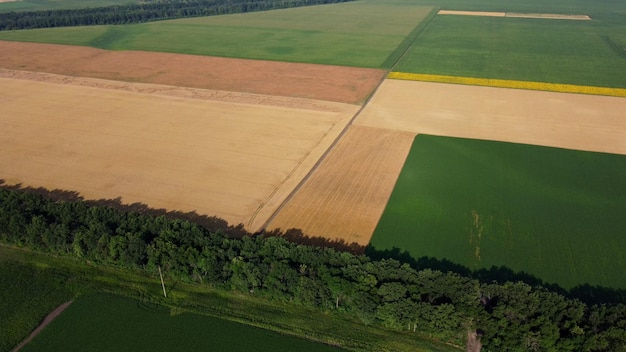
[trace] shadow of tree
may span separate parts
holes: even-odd
[[[51,190],[41,187],[36,188],[28,186],[23,188],[22,184],[10,185],[6,185],[5,181],[0,178],[0,187],[11,190],[16,190],[33,193],[52,200],[56,202],[61,201],[75,202],[81,201],[90,206],[95,206],[108,207],[128,212],[133,212],[155,216],[164,216],[170,219],[176,219],[188,221],[202,226],[211,231],[221,231],[231,237],[238,238],[251,234],[245,230],[243,224],[239,224],[235,226],[229,225],[227,221],[218,217],[199,214],[195,211],[189,212],[184,212],[175,210],[159,209],[151,208],[147,204],[141,203],[124,204],[121,197],[110,199],[89,200],[81,196],[79,192],[57,189]]]
[[[568,290],[554,283],[548,283],[535,276],[523,271],[516,271],[504,266],[495,266],[473,270],[467,267],[444,258],[425,257],[415,258],[408,252],[396,247],[389,249],[378,249],[372,245],[364,246],[354,243],[348,243],[341,239],[335,239],[307,236],[302,230],[294,228],[283,231],[279,229],[268,231],[263,230],[257,233],[252,234],[245,230],[242,223],[236,226],[229,225],[227,221],[217,217],[204,215],[193,212],[185,212],[151,208],[144,203],[123,204],[121,197],[112,199],[86,200],[77,192],[57,189],[51,190],[41,187],[24,187],[20,184],[8,185],[0,178],[0,187],[11,190],[16,190],[34,193],[55,201],[84,201],[87,205],[109,207],[128,212],[136,212],[156,216],[166,216],[167,218],[185,220],[200,225],[211,231],[221,231],[231,237],[236,238],[247,236],[280,237],[292,242],[310,246],[329,248],[358,255],[366,255],[373,260],[387,259],[391,258],[409,264],[417,270],[430,269],[446,272],[453,272],[463,276],[476,279],[483,283],[523,282],[533,286],[541,286],[568,297],[578,299],[588,304],[614,304],[619,303],[626,304],[626,290],[587,284],[581,284]]]
[[[521,271],[515,271],[505,266],[495,266],[473,270],[467,267],[444,258],[425,257],[415,258],[407,252],[395,247],[391,249],[378,249],[371,245],[366,248],[364,253],[373,260],[378,260],[386,258],[392,258],[409,264],[417,270],[430,269],[446,272],[452,272],[467,277],[471,277],[483,283],[494,283],[502,284],[506,282],[523,282],[532,286],[541,286],[549,290],[563,295],[570,298],[578,299],[583,302],[589,304],[626,304],[626,290],[587,284],[580,284],[568,290],[555,283],[549,283],[531,274]]]
[[[314,237],[305,235],[302,230],[296,228],[292,228],[283,232],[281,229],[277,229],[270,231],[263,231],[258,234],[267,237],[282,237],[288,241],[305,245],[318,247],[331,248],[339,251],[351,253],[357,255],[364,254],[366,247],[355,242],[351,243],[348,243],[342,239],[332,239],[321,237]]]

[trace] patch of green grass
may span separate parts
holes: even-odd
[[[63,303],[70,300],[73,296],[66,286],[68,277],[64,272],[54,269],[21,264],[17,262],[5,261],[0,258],[0,332],[0,351],[9,351],[27,337],[35,326],[52,310]]]
[[[418,135],[371,241],[375,249],[389,249],[395,247],[406,250],[415,258],[426,256],[450,260],[473,269],[505,266],[516,271],[524,271],[549,283],[556,283],[567,289],[584,283],[622,289],[626,288],[626,278],[622,270],[626,267],[626,216],[626,156],[568,150],[509,143]]]
[[[186,312],[219,318],[309,340],[338,345],[353,351],[393,350],[432,351],[451,352],[460,350],[454,347],[433,341],[418,334],[384,329],[376,326],[367,325],[341,313],[332,314],[328,312],[308,309],[298,305],[269,301],[262,298],[232,292],[216,290],[204,285],[187,284],[171,280],[164,272],[168,298],[163,298],[158,273],[149,274],[145,272],[104,266],[96,266],[69,258],[51,256],[0,245],[0,266],[9,261],[14,261],[27,265],[51,268],[63,273],[67,278],[65,287],[76,296],[92,295],[99,293],[110,293],[140,300],[143,307],[157,307],[156,311],[163,311],[162,306],[167,306],[167,312],[181,313]],[[210,328],[201,334],[196,332],[198,338],[211,334]],[[6,315],[0,315],[0,323],[12,324],[4,321]],[[31,325],[29,332],[37,326],[38,322]],[[243,339],[244,334],[237,333],[237,338]],[[205,343],[199,350],[207,350]],[[25,292],[24,299],[29,299],[29,295]],[[4,291],[4,286],[0,286],[0,291]],[[54,309],[54,304],[46,313]],[[192,320],[205,318],[195,317]]]
[[[141,351],[171,351],[175,350],[192,351],[277,351],[340,351],[337,348],[233,322],[201,315],[170,309],[164,306],[143,304],[138,300],[111,295],[95,295],[79,298],[47,328],[22,350],[25,351]]]
[[[121,26],[58,28],[4,32],[0,32],[0,40],[9,40],[90,46],[116,50],[142,50],[231,57],[367,67],[380,67],[401,42],[430,12],[431,8],[404,2],[389,3],[379,0],[365,1],[239,14],[182,19]]]
[[[610,37],[619,42],[619,34],[626,33],[626,20],[607,20],[595,19],[587,21],[439,15],[434,19],[413,44],[394,71],[485,78],[493,78],[610,87],[626,88],[626,59],[602,38]]]

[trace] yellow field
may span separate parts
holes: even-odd
[[[588,86],[584,86],[548,83],[524,81],[479,78],[424,74],[420,74],[397,72],[391,72],[387,78],[394,79],[431,82],[460,84],[506,88],[534,90],[567,93],[572,93],[598,95],[621,97],[626,97],[626,89]]]
[[[110,199],[120,197],[123,203],[144,203],[151,207],[218,216],[234,225],[242,223],[250,231],[257,231],[308,172],[344,128],[359,107],[345,104],[343,111],[337,112],[192,99],[99,88],[0,77],[0,176],[8,184],[77,191],[87,199]]]
[[[361,126],[351,126],[312,175],[285,205],[269,225],[268,230],[280,229],[284,231],[293,228],[301,229],[307,235],[313,237],[324,237],[332,241],[342,241],[346,244],[356,243],[362,246],[367,245],[386,205],[413,141],[415,134]]]

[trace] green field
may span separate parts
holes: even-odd
[[[622,39],[626,29],[626,15],[618,19],[610,17],[586,21],[442,15],[437,15],[409,49],[393,71],[471,77],[490,78],[626,88],[626,53],[623,49]],[[539,7],[535,12],[543,12]]]
[[[18,1],[13,1],[0,3],[0,12],[8,12],[13,11],[17,12],[24,11],[54,10],[59,9],[73,9],[93,7],[101,7],[126,4],[140,3],[142,1],[134,0],[20,0]]]
[[[449,260],[473,269],[503,265],[515,271],[524,271],[545,281],[569,288],[585,283],[625,289],[626,245],[626,156],[578,151],[498,142],[418,135],[415,140],[388,204],[376,229],[371,244],[376,249],[388,249],[395,247],[406,250],[415,258],[426,256]]]
[[[230,57],[366,67],[379,67],[404,39],[432,9],[407,2],[387,2],[380,0],[364,1],[240,14],[172,20],[132,25],[58,28],[0,32],[0,40],[9,40],[90,46],[115,50],[141,50]]]
[[[285,351],[340,351],[337,348],[220,319],[195,314],[179,312],[162,306],[143,304],[139,301],[118,296],[100,295],[80,297],[30,343],[22,351],[186,351]]]
[[[34,327],[52,310],[63,303],[71,299],[73,295],[67,287],[67,277],[63,271],[50,268],[36,267],[28,265],[24,265],[14,262],[5,262],[0,255],[0,332],[0,351],[9,351],[27,336]]]

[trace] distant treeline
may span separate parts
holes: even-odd
[[[16,12],[0,13],[0,30],[12,30],[77,26],[127,24],[178,18],[219,15],[278,9],[352,1],[353,0],[172,0],[170,1],[159,1],[140,4],[121,5],[105,7],[59,10],[49,10],[25,12]]]
[[[82,201],[53,201],[36,194],[13,189],[0,188],[0,242],[31,248],[43,252],[82,258],[91,262],[145,270],[154,274],[160,266],[168,278],[212,286],[217,289],[232,290],[277,301],[351,315],[366,324],[379,324],[393,329],[415,331],[458,345],[462,344],[469,332],[476,333],[482,342],[484,351],[623,351],[626,346],[626,304],[588,305],[540,287],[532,287],[524,283],[484,283],[458,274],[427,269],[420,270],[394,259],[374,260],[367,256],[289,242],[280,237],[248,236],[238,239],[228,237],[220,230],[211,230],[186,221],[119,210],[103,206],[90,206]]]

